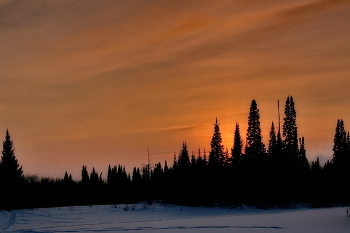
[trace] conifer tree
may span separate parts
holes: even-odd
[[[66,170],[64,177],[63,182],[67,184],[72,183],[73,183],[72,176],[70,173],[69,176]]]
[[[23,180],[23,174],[22,167],[18,164],[18,160],[16,159],[14,150],[13,146],[13,142],[10,135],[8,130],[6,130],[6,133],[5,140],[3,143],[3,147],[1,160],[0,167],[0,180],[4,186],[11,186],[15,185],[19,183]]]
[[[172,166],[173,170],[176,170],[178,166],[177,161],[177,156],[175,152],[174,151],[173,160],[173,168]]]
[[[299,151],[299,158],[298,158],[300,166],[301,166],[301,169],[305,170],[309,170],[310,168],[310,166],[308,160],[306,156],[306,151],[305,146],[304,137],[300,138],[299,139],[300,148]]]
[[[347,136],[344,125],[344,121],[342,119],[338,119],[337,123],[336,130],[334,138],[333,155],[333,162],[336,167],[342,167],[346,164],[344,164],[346,156],[347,146],[348,148],[347,141]]]
[[[109,163],[107,174],[107,184],[110,185],[112,184],[112,169]]]
[[[243,142],[240,133],[239,125],[240,124],[236,123],[235,131],[234,133],[234,137],[233,146],[231,154],[232,156],[232,164],[235,166],[240,162],[242,155]]]
[[[132,182],[136,184],[140,182],[142,180],[139,168],[134,167],[133,169],[132,178]]]
[[[180,169],[188,169],[190,166],[190,162],[189,153],[188,151],[186,142],[184,141],[182,145],[182,148],[179,154],[179,157],[177,163]]]
[[[250,110],[248,118],[248,125],[246,143],[245,154],[249,161],[256,164],[259,164],[263,158],[265,151],[265,146],[262,141],[261,131],[260,124],[260,120],[259,109],[257,108],[257,104],[255,100],[256,99],[253,99],[251,105]]]
[[[296,114],[294,101],[292,96],[288,96],[286,101],[285,108],[285,114],[283,128],[284,146],[285,152],[290,161],[292,161],[294,164],[298,162],[298,137],[296,121]]]
[[[152,173],[152,181],[158,183],[156,182],[161,182],[163,177],[163,169],[160,162],[156,164],[155,165],[155,166]]]
[[[117,175],[116,179],[118,183],[122,183],[124,184],[128,182],[130,177],[129,178],[126,172],[125,166],[119,165],[118,164]],[[148,177],[150,180],[150,175],[151,175],[149,170],[146,170],[149,172],[149,177]],[[149,167],[148,164],[147,167]]]
[[[88,184],[89,182],[89,175],[87,169],[85,165],[83,165],[82,170],[82,174],[81,172],[82,177],[81,182],[83,184]]]
[[[221,165],[224,165],[224,151],[222,143],[221,132],[220,134],[219,124],[217,118],[214,124],[214,131],[211,142],[211,150],[209,156],[209,165],[211,168],[215,168]]]
[[[94,166],[90,175],[90,182],[93,184],[97,184],[99,181],[99,177],[94,168]]]
[[[192,151],[191,160],[191,167],[196,167],[197,163],[197,159],[196,158],[195,153],[196,152]]]
[[[229,160],[231,160],[229,154],[230,154],[227,147],[226,148],[224,152],[224,154],[221,161],[222,161],[222,164],[227,166],[228,165],[229,165],[231,161]]]
[[[68,183],[69,181],[69,177],[67,172],[66,170],[64,177],[63,181],[65,182],[63,183]]]
[[[208,165],[207,154],[206,156],[206,151],[204,148],[203,157],[203,163],[206,165]]]
[[[319,161],[319,160],[318,156],[316,161],[312,161],[311,168],[311,170],[313,173],[318,175],[319,174],[322,172],[322,168]]]
[[[169,170],[167,163],[167,162],[165,159],[164,166],[164,173],[166,174]]]
[[[270,132],[270,136],[268,148],[268,152],[269,156],[270,156],[272,157],[276,155],[277,140],[276,135],[275,126],[273,121],[271,127]]]

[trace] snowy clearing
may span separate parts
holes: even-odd
[[[300,233],[305,232],[350,232],[350,217],[346,217],[346,207],[312,209],[308,208],[263,210],[246,207],[233,209],[195,207],[188,207],[157,204],[149,205],[141,203],[141,204],[122,205],[88,206],[63,207],[8,211],[0,211],[0,232],[18,232],[22,233],[51,232],[164,232],[257,232],[281,232],[285,233],[292,232],[296,232]]]

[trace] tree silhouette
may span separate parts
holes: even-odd
[[[294,105],[293,97],[292,96],[288,96],[286,101],[285,108],[285,114],[283,128],[283,132],[284,142],[285,152],[289,159],[293,164],[296,164],[298,159],[298,137],[296,121],[296,113]]]
[[[188,151],[186,142],[184,141],[182,145],[182,147],[180,151],[178,159],[177,164],[180,170],[185,170],[189,169],[190,165],[190,160],[189,153]]]
[[[94,166],[90,175],[90,180],[91,184],[95,184],[99,183],[99,177],[94,168]]]
[[[263,158],[265,151],[265,146],[262,141],[261,131],[260,124],[260,120],[259,109],[257,108],[257,104],[255,100],[256,99],[253,99],[251,105],[250,110],[248,118],[248,125],[246,143],[245,153],[249,164],[253,164],[258,165],[263,160],[262,156]]]
[[[333,204],[349,204],[348,185],[350,178],[350,133],[345,131],[344,121],[339,119],[335,130],[333,152],[333,160],[329,161],[322,167],[318,158],[310,166],[307,158],[304,138],[297,138],[296,113],[292,96],[287,96],[283,129],[283,139],[281,133],[280,120],[278,120],[278,131],[273,121],[271,125],[269,141],[266,154],[261,134],[259,110],[256,101],[252,100],[249,113],[246,146],[243,154],[243,144],[238,122],[235,128],[230,159],[228,150],[223,145],[218,120],[215,120],[213,136],[210,143],[211,149],[207,160],[206,151],[202,154],[199,148],[197,158],[195,152],[189,153],[187,145],[184,140],[180,151],[174,154],[174,164],[168,167],[166,160],[163,168],[160,162],[151,167],[149,163],[139,168],[135,167],[132,171],[132,181],[124,166],[120,165],[112,167],[108,165],[107,180],[102,180],[93,167],[90,176],[85,165],[81,168],[81,182],[72,181],[72,176],[65,172],[63,179],[40,178],[34,175],[23,178],[23,171],[14,155],[13,143],[7,129],[0,164],[0,209],[26,208],[71,205],[81,205],[131,203],[147,200],[162,200],[169,203],[198,206],[199,205],[217,205],[234,206],[242,203],[255,205],[264,208],[271,206],[288,206],[292,203],[309,203],[315,206],[329,206]]]
[[[211,150],[209,156],[209,165],[211,168],[215,168],[219,166],[219,165],[223,165],[224,163],[225,156],[223,146],[221,143],[222,143],[221,132],[220,134],[219,124],[217,118],[214,124],[214,131],[210,145],[211,145]]]
[[[334,139],[333,154],[333,158],[332,162],[334,166],[335,171],[334,174],[337,174],[337,179],[342,180],[344,180],[344,182],[347,182],[350,177],[349,168],[350,170],[350,138],[349,133],[346,133],[344,125],[344,121],[342,119],[338,119]]]
[[[268,153],[270,157],[274,157],[276,154],[277,140],[275,128],[274,122],[273,121],[271,127],[270,131],[270,135],[269,133],[270,137],[268,147]]]
[[[317,157],[316,161],[312,161],[311,166],[311,170],[314,174],[318,175],[322,172],[322,168],[319,161],[319,158]]]
[[[239,125],[240,124],[236,123],[235,131],[234,132],[234,136],[232,152],[231,151],[232,158],[232,162],[233,166],[237,166],[241,159],[242,155],[243,143],[240,133]]]
[[[337,123],[336,130],[334,138],[333,155],[333,161],[335,165],[336,166],[340,167],[343,165],[344,161],[345,153],[347,145],[347,137],[346,132],[344,126],[344,122],[342,119],[338,119]]]
[[[299,160],[300,168],[305,171],[309,170],[310,168],[310,166],[308,160],[306,156],[306,151],[305,146],[304,137],[300,138],[299,137],[299,142],[300,146],[298,159]]]
[[[1,160],[0,169],[0,176],[2,184],[6,187],[14,186],[20,183],[23,179],[23,174],[22,167],[18,164],[18,160],[16,159],[14,150],[13,146],[13,142],[10,135],[8,130],[6,130],[6,133],[5,140],[3,143],[3,147]]]
[[[85,165],[83,165],[81,174],[82,178],[81,179],[81,183],[86,185],[87,184],[89,183],[89,175],[87,169]]]
[[[63,181],[66,185],[67,184],[73,183],[72,175],[70,173],[69,176],[66,170]]]
[[[142,179],[139,168],[134,167],[133,169],[132,178],[132,182],[136,184],[140,183]]]

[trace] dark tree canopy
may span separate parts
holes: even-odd
[[[349,176],[350,162],[350,138],[349,131],[347,134],[345,130],[344,122],[342,119],[338,119],[336,128],[335,133],[334,140],[333,153],[333,157],[332,161],[334,166],[338,173]]]
[[[304,137],[303,137],[299,139],[300,148],[299,150],[299,154],[298,158],[300,167],[302,170],[306,171],[310,169],[310,166],[308,160],[306,156],[306,151],[305,146]]]
[[[90,175],[90,182],[94,184],[97,184],[99,181],[99,177],[97,171],[96,173],[94,166]]]
[[[234,207],[241,204],[255,205],[264,208],[272,206],[286,207],[298,203],[310,203],[315,206],[330,206],[334,204],[350,205],[350,197],[347,190],[350,177],[350,133],[345,131],[344,121],[339,119],[335,130],[332,162],[328,160],[322,168],[319,159],[311,163],[311,168],[307,158],[304,137],[298,138],[296,122],[296,114],[293,98],[288,96],[286,103],[282,139],[280,118],[278,113],[278,131],[273,121],[270,128],[269,141],[266,154],[262,138],[259,110],[255,100],[251,101],[245,149],[243,143],[238,123],[235,128],[231,153],[223,146],[218,120],[215,120],[213,133],[210,144],[211,148],[208,161],[205,150],[202,156],[200,148],[197,157],[194,151],[190,154],[185,140],[179,152],[174,154],[174,160],[172,165],[157,163],[152,167],[149,159],[148,164],[140,168],[134,167],[131,176],[122,165],[108,166],[107,179],[102,180],[102,173],[96,173],[94,166],[89,176],[86,166],[81,167],[81,181],[73,181],[72,176],[66,171],[63,179],[40,178],[33,176],[23,178],[22,169],[14,155],[13,143],[8,130],[4,141],[0,167],[0,186],[3,190],[0,194],[0,209],[44,207],[71,205],[113,204],[158,200],[174,204],[200,206],[212,206],[221,205],[227,207]],[[22,185],[14,185],[20,181]]]

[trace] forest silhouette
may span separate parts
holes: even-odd
[[[277,126],[272,122],[269,137],[268,146],[263,143],[261,134],[259,110],[256,100],[252,100],[248,117],[248,126],[244,144],[239,125],[236,123],[233,139],[233,149],[224,148],[220,131],[220,125],[217,118],[214,123],[213,135],[210,144],[210,151],[200,151],[189,153],[186,141],[183,141],[179,153],[175,155],[171,165],[167,162],[154,164],[149,163],[140,168],[134,167],[131,174],[126,173],[125,166],[119,165],[114,166],[108,165],[107,179],[102,179],[102,173],[98,173],[93,167],[90,173],[85,165],[82,166],[80,181],[74,181],[71,175],[65,172],[62,179],[39,178],[38,176],[24,176],[22,169],[15,156],[13,142],[7,129],[4,141],[0,166],[0,209],[12,210],[10,209],[60,206],[133,203],[143,201],[149,201],[160,200],[166,203],[195,206],[218,206],[234,207],[242,204],[255,205],[259,208],[282,207],[289,207],[299,203],[306,203],[314,207],[350,204],[350,196],[347,189],[350,178],[350,133],[345,131],[343,119],[338,119],[335,131],[332,159],[321,165],[318,158],[310,163],[307,158],[304,138],[298,136],[297,117],[293,96],[288,96],[286,100],[282,122],[278,121]]]

